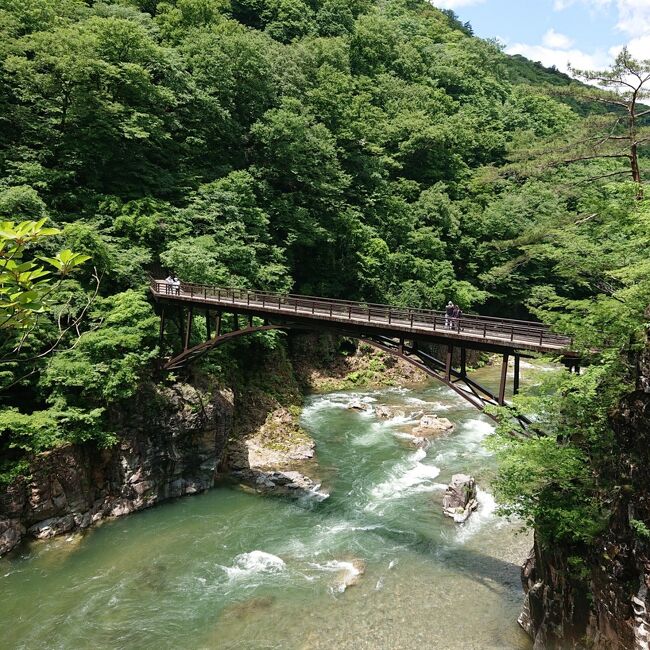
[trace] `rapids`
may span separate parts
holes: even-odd
[[[515,622],[522,602],[519,567],[532,541],[527,535],[517,535],[518,525],[498,519],[489,486],[496,464],[483,443],[493,425],[447,388],[434,384],[415,389],[391,389],[310,396],[305,404],[301,422],[317,442],[317,477],[324,490],[298,502],[251,494],[227,482],[204,494],[169,502],[139,514],[108,522],[89,532],[28,545],[0,561],[0,648],[101,649],[193,648],[226,650],[289,649],[526,649],[531,644]],[[442,494],[453,472],[471,473],[477,478],[479,509],[463,527],[441,515]],[[442,414],[456,424],[454,433],[435,439],[426,450],[413,447],[408,433],[421,410]],[[353,399],[399,407],[407,416],[381,422],[373,414],[346,409]],[[486,368],[477,373],[488,385],[496,380],[496,369]],[[534,381],[537,369],[526,369],[527,381]]]

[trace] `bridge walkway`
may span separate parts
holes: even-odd
[[[152,281],[151,290],[154,298],[167,302],[216,310],[220,309],[267,318],[279,317],[285,320],[310,324],[318,328],[329,324],[360,331],[378,330],[383,334],[411,338],[430,339],[434,342],[456,342],[468,345],[474,343],[477,348],[500,352],[507,350],[518,349],[541,353],[561,354],[570,350],[572,339],[552,332],[547,326],[536,322],[468,315],[450,321],[443,312],[413,308],[404,308],[350,301],[224,288],[184,283],[179,288],[162,281]]]

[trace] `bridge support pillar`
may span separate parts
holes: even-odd
[[[239,324],[239,314],[235,312],[234,314],[233,312],[233,329],[234,331],[238,331],[240,329]]]
[[[461,355],[460,364],[460,371],[461,377],[465,378],[467,375],[467,362],[466,358],[467,356],[467,351],[465,347],[462,347],[460,351]]]
[[[253,321],[253,317],[251,314],[249,317],[249,328],[253,328],[254,326]]]
[[[221,336],[222,324],[222,314],[219,310],[216,315],[215,324],[215,338],[217,338]]]
[[[191,337],[191,333],[193,321],[193,306],[190,306],[188,312],[186,326],[184,344],[184,350],[187,350],[189,347]]]
[[[509,360],[509,353],[504,353],[502,361],[501,374],[499,391],[498,400],[498,404],[501,406],[505,405],[505,397],[507,377],[508,366]]]
[[[447,351],[445,369],[445,375],[446,381],[450,381],[451,379],[452,366],[453,354],[453,346],[448,344]]]
[[[513,391],[513,395],[517,395],[519,393],[520,385],[520,355],[515,353],[514,358],[514,368]]]
[[[211,338],[211,326],[210,311],[206,309],[205,313],[206,331],[206,341],[209,341]]]
[[[160,353],[162,353],[164,336],[165,324],[165,310],[164,305],[161,310],[160,322],[159,337],[159,345]]]

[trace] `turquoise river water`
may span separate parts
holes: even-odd
[[[316,438],[318,463],[312,474],[322,481],[321,493],[295,501],[254,494],[228,483],[203,494],[166,503],[138,514],[105,523],[88,533],[32,544],[0,561],[0,648],[107,649],[191,648],[228,650],[295,649],[525,649],[531,646],[516,622],[522,599],[518,567],[530,546],[530,537],[516,534],[518,527],[497,517],[489,483],[496,466],[483,441],[492,429],[491,423],[446,387],[434,384],[416,388],[316,395],[307,399],[302,425]],[[479,510],[461,527],[441,514],[441,501],[446,482],[458,471],[475,475],[479,486]],[[432,441],[428,450],[416,449],[407,435],[420,411],[437,413],[455,422],[455,432]],[[346,408],[355,397],[372,404],[391,404],[404,410],[407,416],[385,421]],[[496,382],[496,369],[484,367],[476,376],[487,384]],[[526,369],[527,380],[534,381],[545,368]],[[344,587],[362,566],[357,585]]]

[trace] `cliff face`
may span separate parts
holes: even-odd
[[[148,386],[129,404],[112,416],[121,441],[112,449],[99,450],[86,446],[71,445],[42,454],[34,462],[31,478],[18,480],[0,495],[0,556],[13,548],[25,537],[46,538],[79,528],[83,529],[105,517],[122,515],[151,506],[163,500],[205,490],[212,486],[231,426],[233,411],[232,393],[211,388],[202,391],[186,384],[177,384],[170,388]]]
[[[650,646],[650,460],[650,342],[645,352],[640,356],[637,390],[624,397],[611,419],[618,450],[613,468],[620,488],[615,495],[608,529],[590,548],[581,550],[580,555],[584,563],[581,571],[571,566],[570,557],[577,552],[559,548],[546,548],[537,541],[531,555],[524,565],[522,574],[526,599],[520,622],[535,641],[534,650],[562,648],[592,648],[596,650],[648,650]]]

